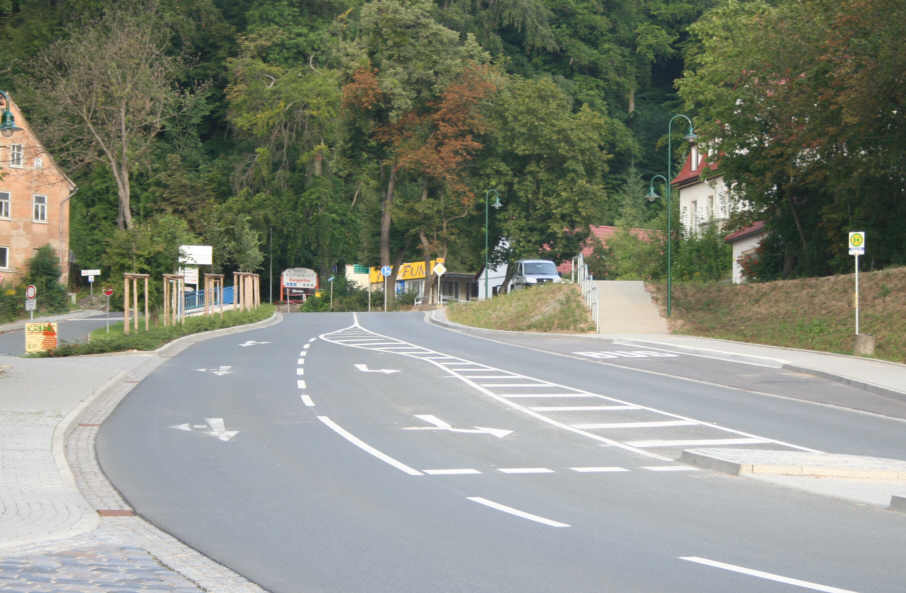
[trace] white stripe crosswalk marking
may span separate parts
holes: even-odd
[[[468,497],[469,500],[500,511],[522,518],[549,526],[562,528],[571,526],[567,524],[523,511],[480,497]]]
[[[545,474],[556,473],[552,469],[544,467],[517,467],[513,468],[498,468],[499,472],[507,474]]]
[[[572,426],[583,430],[602,429],[619,429],[652,428],[673,427],[698,425],[698,422],[689,420],[671,420],[669,421],[626,422],[606,423],[596,423],[574,424]]]
[[[622,472],[627,472],[631,470],[622,467],[612,466],[607,466],[605,467],[571,467],[570,469],[575,472],[582,473],[599,473]]]
[[[535,411],[560,412],[583,411],[611,411],[634,410],[640,409],[639,406],[631,405],[594,405],[580,406],[533,406],[528,409]]]

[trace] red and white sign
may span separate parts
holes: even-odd
[[[36,298],[36,286],[34,285],[27,285],[25,293],[26,299],[32,300]]]
[[[314,270],[306,268],[291,268],[283,271],[282,276],[282,286],[290,288],[313,289],[318,288],[318,277]]]
[[[114,291],[112,288],[105,288],[103,292],[105,296],[109,296],[113,295]]]

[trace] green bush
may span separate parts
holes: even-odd
[[[53,312],[60,312],[68,310],[65,287],[59,281],[61,273],[57,253],[48,245],[44,245],[37,250],[34,255],[28,262],[28,271],[25,278],[25,283],[35,285],[37,292],[37,303],[42,311]]]

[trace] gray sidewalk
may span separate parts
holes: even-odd
[[[154,352],[57,359],[30,359],[0,355],[0,593],[53,591],[57,592],[162,591],[187,592],[207,591],[259,593],[261,588],[162,532],[135,515],[102,474],[95,457],[94,440],[98,427],[132,387],[160,364],[197,341],[278,322],[279,316],[258,324],[188,336]]]

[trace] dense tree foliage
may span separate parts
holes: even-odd
[[[153,245],[156,241],[193,240],[214,244],[218,271],[257,270],[269,274],[271,287],[283,267],[308,266],[327,274],[348,261],[372,265],[442,256],[453,270],[477,270],[484,258],[484,197],[496,189],[504,206],[489,217],[490,245],[506,236],[510,246],[494,258],[574,254],[589,223],[661,229],[666,217],[662,204],[642,202],[646,181],[662,171],[666,122],[684,103],[698,130],[722,156],[722,171],[768,221],[775,234],[759,264],[773,274],[831,273],[847,264],[840,233],[857,226],[869,232],[871,266],[903,261],[904,178],[904,7],[894,0],[729,0],[517,0],[0,0],[0,88],[10,91],[53,154],[80,186],[72,205],[72,248],[83,267],[167,271],[172,254]],[[663,247],[655,240],[638,249],[639,266],[655,277]],[[724,257],[715,243],[686,248],[692,272],[697,257]]]

